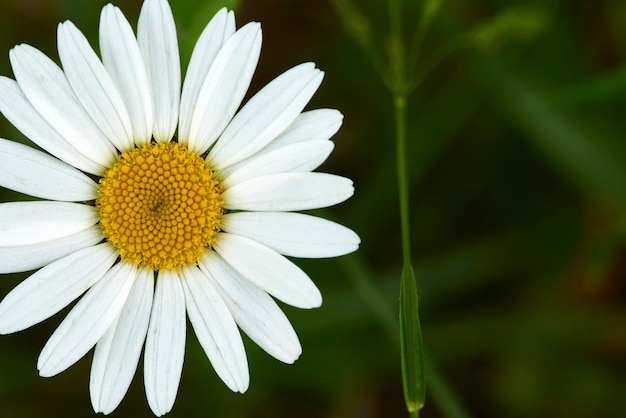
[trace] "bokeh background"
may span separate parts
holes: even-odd
[[[477,0],[444,2],[425,39],[422,56],[426,59],[451,46],[450,52],[428,73],[410,99],[408,121],[413,257],[418,283],[424,342],[428,357],[428,399],[422,417],[626,417],[626,362],[626,2],[618,0]],[[190,330],[180,390],[171,417],[290,417],[367,418],[404,416],[397,328],[397,310],[401,255],[397,198],[392,99],[378,72],[337,13],[337,2],[326,0],[172,0],[185,65],[198,34],[220,5],[236,7],[238,25],[254,19],[262,23],[264,41],[260,62],[250,92],[254,92],[283,71],[303,61],[313,61],[326,72],[325,82],[307,108],[334,107],[345,113],[344,126],[334,138],[337,148],[321,170],[348,176],[355,181],[355,197],[323,213],[358,231],[363,243],[357,254],[330,260],[296,260],[318,284],[325,298],[323,306],[310,312],[284,307],[300,337],[305,352],[294,365],[282,365],[245,338],[252,382],[246,395],[232,394],[216,376]],[[35,361],[50,334],[64,317],[63,313],[16,335],[0,336],[0,418],[94,416],[87,391],[91,354],[55,378],[38,378]],[[17,43],[31,43],[56,60],[56,23],[70,18],[97,46],[97,26],[102,0],[0,0],[0,73],[12,77],[7,51]],[[384,61],[388,44],[388,2],[352,0],[360,18],[350,21],[365,32]],[[139,370],[129,392],[112,417],[150,417]],[[419,17],[423,1],[403,1],[407,41]],[[115,2],[135,24],[142,1],[119,0]],[[0,298],[28,275],[17,274],[0,277]],[[0,136],[28,142],[2,118]],[[11,191],[0,190],[0,202],[26,198]]]

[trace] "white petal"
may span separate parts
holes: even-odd
[[[121,151],[128,151],[133,145],[132,130],[128,113],[118,90],[110,76],[82,33],[69,20],[67,22],[58,25],[58,50],[65,74],[74,92],[84,108],[105,136]]]
[[[50,201],[37,201],[35,202],[16,202],[0,203],[0,247],[19,246],[40,243],[68,236],[84,230],[98,222],[98,211],[94,207],[82,204]]]
[[[307,111],[300,114],[289,127],[269,144],[264,151],[281,147],[290,144],[300,142],[320,140],[328,140],[338,131],[342,124],[343,120],[343,116],[338,110],[332,109],[317,109],[315,110]]]
[[[101,176],[106,170],[103,166],[88,158],[79,152],[71,145],[55,130],[42,117],[34,108],[25,96],[15,80],[0,76],[0,111],[15,127],[36,144],[61,160],[81,170]]]
[[[17,81],[24,94],[42,117],[70,144],[83,155],[105,167],[109,167],[116,159],[116,151],[114,147],[94,123],[79,102],[62,71],[52,60],[36,49],[28,45],[18,45],[10,51],[10,61]]]
[[[307,172],[315,169],[324,162],[333,150],[334,145],[331,141],[325,140],[319,141],[310,141],[291,144],[266,152],[262,150],[251,157],[234,165],[230,166],[217,174],[223,179],[221,183],[223,188],[227,189],[237,183],[257,177],[286,172]]]
[[[169,142],[174,135],[177,123],[180,99],[180,87],[181,81],[179,53],[174,20],[170,7],[166,0],[146,0],[143,4],[140,14],[137,32],[139,47],[145,63],[153,101],[153,137],[160,142]]]
[[[5,247],[0,247],[0,274],[21,272],[33,270],[44,266],[81,249],[95,245],[103,239],[102,231],[99,226],[94,226],[79,232],[62,238],[30,245]]]
[[[223,231],[250,238],[267,246],[284,255],[296,257],[317,258],[338,256],[350,253],[356,250],[360,242],[359,237],[351,230],[339,224],[320,218],[303,214],[279,212],[236,212],[224,215],[221,220],[221,227]]]
[[[94,411],[109,414],[118,406],[128,389],[135,373],[146,336],[149,321],[154,289],[154,272],[141,268],[137,273],[135,280],[127,299],[117,319],[98,342],[94,354],[90,377],[90,395]]]
[[[315,68],[313,63],[305,63],[290,69],[272,81],[254,96],[249,101],[235,116],[209,154],[209,159],[215,168],[221,169],[245,159],[267,145],[272,140],[284,131],[297,117],[320,85],[323,78],[323,72]]]
[[[178,133],[180,143],[187,143],[190,135],[191,119],[195,110],[198,99],[202,86],[206,79],[208,73],[218,53],[224,44],[235,32],[235,27],[234,12],[228,12],[226,8],[222,8],[211,20],[203,31],[194,48],[186,74],[183,86],[181,98]]]
[[[226,190],[222,195],[225,209],[233,209],[259,211],[287,211],[313,209],[331,206],[349,198],[354,192],[352,181],[346,178],[330,174],[313,172],[315,173],[279,173],[255,178],[241,182]]]
[[[78,302],[48,340],[39,357],[37,367],[42,377],[51,377],[67,369],[85,355],[98,341],[117,318],[128,295],[137,269],[134,265],[123,263],[118,263],[105,274]]]
[[[32,196],[47,199],[65,201],[86,201],[95,199],[97,195],[97,186],[95,182],[85,175],[69,165],[49,155],[19,143],[0,138],[0,186]]]
[[[160,416],[170,411],[175,400],[182,371],[185,343],[185,302],[183,289],[177,274],[170,270],[160,271],[158,276],[146,341],[144,360],[144,384],[149,405],[155,415]]]
[[[97,245],[83,249],[50,264],[31,275],[8,294],[0,304],[0,334],[6,334],[25,329],[50,317],[66,306],[87,290],[107,272],[117,257],[117,251],[107,243]]]
[[[236,324],[230,312],[222,299],[206,276],[195,266],[190,266],[182,270],[182,280],[188,316],[200,343],[218,375],[232,391],[244,393],[247,389],[249,384],[248,365],[243,343]]]
[[[322,298],[320,292],[312,281],[303,271],[290,261],[273,250],[253,240],[233,234],[220,233],[214,245],[215,250],[237,271],[244,277],[278,299],[290,305],[301,308],[312,308],[321,306]]]
[[[239,327],[258,345],[269,354],[280,361],[291,364],[299,357],[302,351],[297,335],[285,315],[272,298],[265,292],[239,274],[214,251],[207,251],[199,265],[226,303]]]
[[[149,143],[152,137],[153,117],[152,99],[146,69],[133,29],[120,10],[109,3],[102,9],[100,23],[100,49],[103,63],[120,93],[128,113],[130,119],[134,141],[138,145],[144,145]]]
[[[217,55],[203,82],[202,86],[195,104],[188,135],[189,150],[199,153],[204,153],[223,131],[239,107],[248,88],[258,61],[261,47],[262,37],[260,26],[256,21],[247,24],[229,38]]]

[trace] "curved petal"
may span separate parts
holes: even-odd
[[[6,118],[14,126],[37,145],[56,157],[81,170],[97,175],[102,175],[106,170],[103,166],[88,158],[79,152],[71,145],[55,130],[42,117],[35,109],[24,95],[15,80],[5,77],[0,77],[0,111]]]
[[[137,271],[137,267],[127,263],[119,263],[114,266],[92,287],[84,295],[66,317],[51,336],[42,350],[38,360],[37,367],[41,376],[46,377],[51,377],[67,369],[85,355],[98,341],[117,318],[127,298]]]
[[[51,60],[40,51],[28,45],[18,45],[11,50],[9,55],[14,74],[21,90],[36,110],[65,140],[81,153],[90,159],[105,167],[109,167],[116,160],[116,151],[114,147],[94,123],[79,102],[61,69]]]
[[[153,120],[153,110],[151,94],[146,69],[133,29],[120,10],[109,3],[102,9],[100,21],[100,48],[103,64],[117,87],[127,110],[131,125],[134,142],[139,146],[149,144],[152,136]]]
[[[144,61],[152,94],[153,104],[153,137],[159,142],[169,142],[174,135],[178,119],[181,78],[179,53],[174,19],[169,5],[166,0],[146,0],[143,4],[139,17],[137,33],[138,42]]]
[[[149,405],[155,415],[160,416],[170,411],[175,401],[183,366],[185,342],[185,299],[180,279],[176,273],[170,270],[159,271],[147,335],[144,359],[144,384]]]
[[[217,55],[203,82],[195,104],[187,139],[190,150],[200,154],[204,153],[215,141],[230,121],[240,105],[249,86],[257,64],[260,52],[262,39],[260,25],[255,22],[250,22],[240,29],[228,39]]]
[[[38,201],[34,202],[14,202],[0,203],[0,247],[9,247],[34,244],[53,240],[71,235],[84,230],[98,222],[98,211],[94,207],[82,204],[50,201]]]
[[[320,85],[323,78],[323,72],[315,68],[314,63],[305,63],[292,68],[276,78],[249,100],[233,119],[210,152],[208,159],[216,169],[221,169],[245,159],[264,147],[285,130],[297,117]]]
[[[213,63],[218,53],[224,44],[235,32],[235,21],[233,12],[228,12],[226,8],[222,8],[211,20],[203,31],[194,48],[185,77],[182,91],[179,120],[178,133],[180,143],[187,143],[189,139],[190,135],[191,120],[196,107],[202,86]]]
[[[21,283],[8,294],[0,304],[0,334],[6,334],[25,329],[46,319],[58,312],[78,297],[103,277],[112,265],[117,257],[117,251],[107,243],[103,243],[83,249],[50,264],[33,274]]]
[[[139,269],[127,299],[117,319],[98,342],[95,349],[90,376],[90,395],[94,411],[109,414],[118,406],[128,389],[135,373],[146,336],[149,321],[154,289],[154,272],[144,269]]]
[[[205,275],[195,266],[190,266],[182,270],[182,280],[188,316],[198,339],[206,354],[218,375],[231,390],[243,393],[247,390],[249,383],[248,365],[243,343],[236,324],[226,305]]]
[[[59,259],[84,248],[92,246],[102,241],[103,237],[101,228],[97,225],[80,232],[62,238],[30,245],[5,247],[0,247],[0,274],[4,274],[29,271],[45,266]]]
[[[85,175],[69,165],[47,154],[22,144],[0,138],[0,186],[39,198],[63,201],[86,201],[95,199],[97,195],[97,186],[95,182]]]
[[[73,90],[83,107],[105,136],[121,151],[128,151],[133,145],[132,131],[129,116],[123,101],[117,89],[110,76],[82,33],[69,21],[58,25],[58,52],[66,76]]]
[[[290,261],[273,250],[251,239],[228,233],[220,233],[214,245],[215,250],[221,256],[237,271],[244,277],[278,299],[290,305],[301,308],[310,308],[319,307],[322,302],[321,294],[313,282],[303,271]]]
[[[303,210],[327,207],[341,202],[349,198],[354,192],[352,181],[346,178],[330,174],[313,172],[315,173],[281,173],[264,176],[243,181],[224,191],[222,197],[225,209],[233,209],[257,211],[284,211]]]
[[[269,144],[263,151],[266,151],[299,142],[322,140],[328,140],[338,131],[343,122],[343,115],[337,110],[324,108],[303,112],[294,120],[292,124]]]
[[[258,345],[269,354],[282,362],[290,364],[296,361],[302,352],[301,346],[296,333],[285,315],[272,298],[264,291],[244,278],[219,256],[216,252],[207,251],[198,265],[202,272],[206,275],[225,302],[239,327]]]
[[[359,237],[351,230],[339,224],[320,218],[304,214],[279,212],[236,212],[224,215],[221,220],[221,227],[223,231],[250,238],[267,246],[284,255],[296,257],[316,258],[333,257],[347,254],[356,250],[360,243]]]
[[[310,141],[291,144],[266,152],[262,150],[251,157],[237,164],[230,166],[217,174],[222,178],[221,185],[226,189],[242,181],[271,174],[287,172],[308,172],[315,169],[324,162],[333,150],[334,145],[331,141],[325,140],[319,141]]]

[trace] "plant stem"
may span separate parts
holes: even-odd
[[[434,0],[430,3],[425,3],[423,15],[413,39],[411,54],[408,58],[408,67],[404,40],[402,16],[402,0],[392,0],[388,2],[389,10],[388,69],[384,71],[383,62],[371,42],[369,30],[369,22],[353,6],[350,0],[333,0],[336,9],[348,31],[363,48],[391,92],[394,110],[398,188],[402,249],[402,271],[400,289],[399,327],[397,327],[388,305],[377,290],[373,279],[364,267],[363,261],[352,256],[345,259],[344,267],[348,270],[354,286],[371,308],[373,313],[386,330],[388,334],[400,347],[404,396],[409,418],[419,418],[419,411],[425,400],[425,363],[422,334],[418,310],[418,293],[411,261],[410,210],[409,180],[406,144],[407,138],[407,99],[424,75],[422,71],[415,74],[422,42],[435,10],[439,5],[438,0]],[[432,383],[435,401],[441,403],[440,407],[452,416],[464,417],[463,410],[434,367],[430,365],[429,369],[433,374]],[[426,66],[426,73],[445,55],[445,48],[443,53]],[[400,336],[398,341],[397,336],[398,329]]]
[[[389,2],[390,12],[390,62],[391,80],[390,87],[393,98],[394,113],[395,121],[397,169],[402,243],[403,267],[406,271],[410,264],[411,254],[409,218],[409,198],[408,175],[406,156],[406,113],[408,92],[407,91],[407,77],[405,63],[405,55],[402,28],[401,0],[393,0]]]
[[[425,380],[424,373],[422,335],[418,309],[418,296],[415,278],[411,263],[411,252],[409,210],[409,192],[406,141],[406,121],[408,90],[408,78],[402,24],[401,0],[391,0],[389,4],[390,29],[389,50],[390,67],[388,84],[392,94],[395,119],[398,188],[402,246],[402,271],[400,285],[400,306],[399,313],[401,361],[403,388],[406,407],[410,418],[417,418],[425,400]]]
[[[399,198],[402,242],[403,264],[400,285],[400,307],[399,314],[401,359],[403,386],[406,406],[410,418],[417,417],[425,401],[425,379],[424,374],[422,334],[418,309],[418,293],[411,261],[409,213],[409,196],[408,173],[406,154],[406,100],[400,96],[394,100],[396,127],[396,138]]]
[[[394,307],[390,300],[383,296],[384,292],[378,286],[375,278],[368,269],[365,261],[359,254],[355,253],[338,259],[364,303],[369,306],[372,315],[385,332],[392,344],[399,347],[397,322],[395,320]],[[426,353],[424,357],[424,366],[427,377],[430,397],[441,413],[444,418],[470,418],[470,414],[466,411],[450,385],[433,360],[433,356]],[[414,413],[409,412],[409,418],[417,417]]]
[[[394,99],[395,126],[396,130],[396,147],[397,167],[399,202],[401,229],[403,268],[406,269],[410,267],[411,259],[410,219],[409,204],[409,196],[408,173],[406,154],[406,98],[398,95]]]

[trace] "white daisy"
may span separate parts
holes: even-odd
[[[90,395],[95,412],[111,413],[122,400],[135,373],[144,343],[144,383],[149,406],[158,417],[172,410],[182,370],[185,342],[186,314],[215,371],[230,389],[244,393],[249,385],[249,371],[239,328],[275,359],[291,364],[302,354],[297,335],[273,298],[302,309],[320,306],[321,294],[306,274],[284,256],[315,258],[337,256],[357,250],[359,239],[351,230],[329,221],[294,211],[326,207],[344,201],[354,193],[350,179],[313,171],[332,153],[330,138],[342,124],[342,114],[330,108],[301,112],[321,83],[324,74],[310,62],[295,67],[276,78],[240,108],[258,60],[262,35],[258,22],[235,29],[234,14],[223,9],[209,22],[194,50],[181,92],[181,73],[174,20],[167,0],[147,0],[142,7],[136,35],[119,9],[107,4],[100,17],[100,60],[81,32],[70,21],[58,25],[58,51],[63,70],[36,48],[19,44],[9,53],[15,80],[0,76],[0,110],[10,122],[47,153],[0,138],[0,185],[44,200],[0,203],[0,274],[37,270],[0,302],[0,334],[20,331],[44,320],[82,296],[44,346],[37,364],[41,376],[53,376],[65,370],[95,347],[90,379]]]

